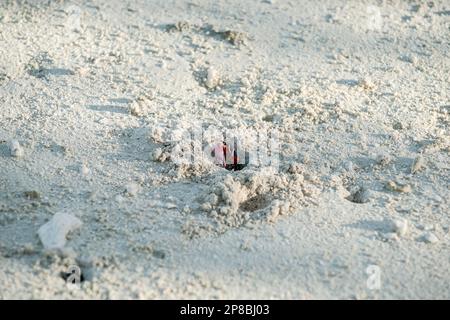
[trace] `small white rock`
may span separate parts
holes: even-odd
[[[346,169],[349,173],[350,172],[354,171],[355,167],[353,163],[350,161],[346,161],[344,164],[345,171]]]
[[[81,175],[85,177],[89,175],[90,173],[90,169],[84,164],[82,164],[80,168],[80,171]]]
[[[67,234],[81,227],[83,222],[79,219],[74,216],[67,213],[56,213],[50,221],[40,227],[38,231],[38,235],[45,249],[61,249],[65,246]]]
[[[423,156],[420,155],[416,157],[411,168],[411,173],[414,174],[417,172],[418,172],[423,169],[425,165],[425,161],[423,157]]]
[[[416,56],[410,54],[406,54],[402,56],[401,55],[401,60],[403,60],[405,62],[412,63],[410,64],[416,65],[418,62],[418,60]]]
[[[165,204],[165,207],[168,209],[173,209],[177,208],[177,205],[175,203],[171,203],[169,202]]]
[[[396,233],[399,237],[401,237],[405,236],[408,231],[408,221],[404,219],[397,219],[391,221],[391,225],[392,231]]]
[[[437,237],[437,236],[430,232],[427,232],[423,237],[423,241],[430,244],[434,244],[440,241],[439,240]]]
[[[128,196],[133,196],[133,197],[137,195],[138,194],[140,190],[140,186],[137,183],[131,182],[125,186],[125,191]]]
[[[388,190],[397,192],[402,193],[409,193],[413,190],[412,189],[411,185],[407,184],[402,184],[391,180],[386,183],[386,187]]]
[[[424,231],[433,231],[435,228],[435,226],[431,224],[425,224],[427,225],[423,225],[422,227]]]
[[[20,144],[17,140],[12,140],[9,145],[10,151],[11,156],[14,157],[19,158],[23,157],[24,153],[24,151]]]
[[[385,240],[390,241],[398,241],[399,239],[398,234],[394,232],[390,233],[388,233],[384,236]]]
[[[121,204],[124,200],[125,199],[121,196],[123,195],[116,195],[115,198],[114,198],[117,203]]]
[[[153,161],[161,161],[163,153],[163,150],[160,148],[156,148],[153,152],[151,157]]]
[[[212,67],[209,67],[207,71],[207,77],[205,83],[205,84],[207,88],[211,89],[217,86],[218,84],[218,74],[216,70]]]

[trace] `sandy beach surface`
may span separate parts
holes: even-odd
[[[0,299],[450,299],[449,132],[450,90],[450,2],[444,0],[420,1],[188,0],[80,0],[76,1],[4,0],[0,2]],[[213,163],[204,148],[221,141],[223,132],[228,137],[236,135],[241,150],[247,150],[251,162],[240,171],[229,171]]]

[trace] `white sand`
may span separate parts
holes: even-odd
[[[0,1],[0,298],[163,298],[329,299],[450,298],[449,134],[450,88],[450,3],[446,1],[285,1],[196,0],[186,1],[151,0],[143,1],[96,0],[60,1]],[[255,144],[245,130],[261,133],[278,132],[280,157],[278,170],[251,168],[232,173],[201,160],[192,165],[183,162],[188,149],[202,147],[183,138],[184,132],[195,125],[242,133],[242,145]],[[81,228],[69,234],[65,247],[57,252],[45,250],[36,232],[58,212],[68,212],[82,221]],[[73,265],[81,267],[85,279],[77,290],[66,285],[61,275]]]

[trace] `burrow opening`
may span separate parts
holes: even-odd
[[[240,208],[242,211],[251,212],[257,211],[264,208],[268,206],[270,202],[270,199],[266,196],[262,194],[261,194],[248,198],[248,199],[240,204]]]

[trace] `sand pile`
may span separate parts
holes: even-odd
[[[208,182],[212,191],[208,192],[199,198],[200,209],[217,222],[220,230],[226,227],[236,227],[253,222],[273,222],[280,216],[289,214],[300,208],[313,204],[321,192],[321,182],[300,170],[300,166],[291,166],[289,172],[278,172],[272,167],[245,170],[232,174],[218,174]]]

